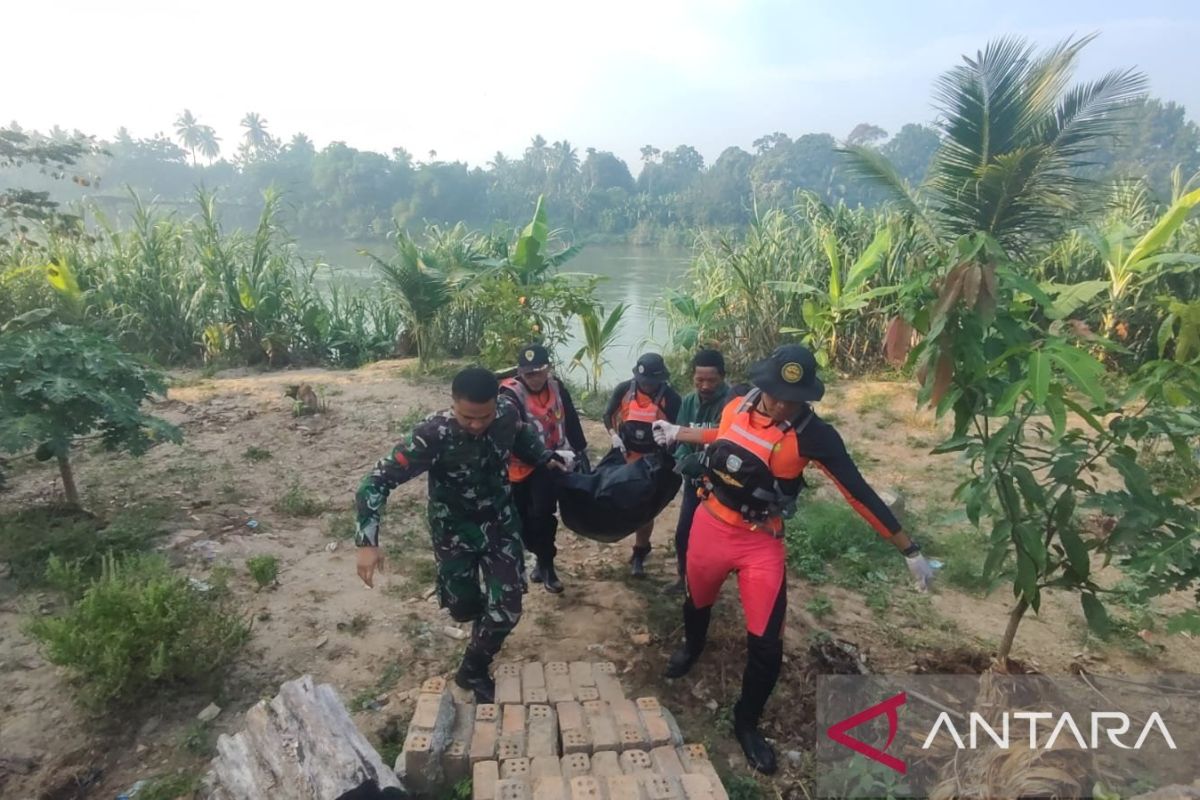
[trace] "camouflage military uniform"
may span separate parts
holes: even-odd
[[[441,603],[456,621],[474,623],[469,650],[490,660],[521,616],[521,569],[524,558],[520,535],[520,525],[508,478],[508,460],[513,453],[528,463],[543,464],[551,455],[542,445],[535,429],[522,421],[516,408],[504,398],[498,402],[497,417],[483,436],[474,437],[462,429],[449,409],[429,416],[363,479],[356,494],[358,528],[356,542],[360,545],[379,545],[379,514],[391,489],[427,471],[429,490],[428,516],[437,568],[437,590]]]

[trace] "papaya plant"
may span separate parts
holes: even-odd
[[[57,461],[67,502],[78,507],[80,499],[71,462],[71,448],[83,437],[96,434],[105,448],[139,456],[157,441],[182,441],[179,429],[162,419],[142,412],[142,403],[153,393],[166,392],[165,376],[118,349],[110,340],[77,327],[57,324],[47,328],[0,335],[0,451],[18,453],[33,450],[37,459]]]

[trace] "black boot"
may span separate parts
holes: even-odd
[[[534,567],[531,571],[529,576],[529,580],[534,583],[542,583],[544,578],[544,574],[541,561],[539,559]]]
[[[495,702],[495,683],[488,673],[491,658],[468,649],[463,658],[455,678],[457,685],[462,688],[473,691],[476,704],[490,704]]]
[[[749,634],[747,638],[747,662],[743,677],[742,694],[734,709],[734,733],[751,767],[765,774],[772,774],[778,769],[774,750],[758,729],[762,712],[779,676],[783,650],[781,639],[776,636],[761,637]]]
[[[645,561],[651,550],[651,546],[639,546],[635,545],[632,550],[632,555],[630,560],[631,570],[631,576],[637,578],[642,578],[646,577],[645,568]]]
[[[703,652],[706,642],[708,628],[711,617],[711,607],[698,609],[689,598],[685,602],[683,611],[685,634],[685,643],[670,656],[664,676],[671,679],[680,678],[687,674]]]
[[[555,570],[553,560],[548,560],[543,564],[539,561],[538,569],[540,570],[544,579],[544,587],[548,592],[556,594],[561,593],[564,587]]]
[[[771,775],[777,771],[777,761],[773,747],[759,731],[757,725],[738,722],[735,714],[734,733],[736,738],[742,748],[750,767],[764,774]]]

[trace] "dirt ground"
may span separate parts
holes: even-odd
[[[210,378],[182,374],[156,412],[184,428],[185,444],[159,446],[137,461],[86,450],[77,459],[77,478],[91,508],[102,516],[153,498],[173,505],[163,547],[180,567],[201,579],[220,563],[232,566],[234,592],[253,620],[252,638],[220,696],[186,696],[126,719],[90,720],[77,711],[63,674],[46,662],[20,628],[48,597],[20,592],[0,578],[0,776],[4,797],[111,797],[135,780],[179,769],[201,772],[207,759],[180,746],[199,711],[214,700],[224,709],[212,725],[214,733],[237,731],[244,710],[284,681],[307,673],[336,687],[364,732],[385,742],[411,711],[411,691],[427,677],[452,671],[463,646],[449,619],[431,599],[431,563],[423,516],[424,479],[393,492],[382,533],[392,566],[372,590],[354,575],[352,494],[360,478],[414,420],[448,402],[445,383],[411,379],[411,364],[384,361],[355,371],[221,372]],[[720,766],[735,775],[750,775],[725,725],[739,686],[745,641],[733,581],[728,583],[716,617],[712,647],[688,682],[668,683],[659,674],[679,637],[678,598],[663,591],[675,579],[672,537],[678,511],[676,502],[658,519],[647,581],[627,578],[628,545],[601,546],[560,530],[561,572],[567,591],[558,597],[532,587],[521,623],[506,645],[502,659],[613,660],[637,693],[655,694],[679,714],[687,737],[710,745]],[[929,596],[896,584],[889,611],[877,614],[856,591],[791,579],[785,673],[767,714],[766,731],[776,740],[784,769],[773,779],[758,779],[771,794],[804,797],[811,720],[801,719],[810,638],[821,629],[858,645],[875,671],[905,671],[923,659],[963,650],[988,653],[1005,627],[1011,596],[1004,587],[983,598],[943,584]],[[931,413],[914,411],[914,392],[908,384],[862,381],[836,381],[818,411],[833,418],[870,482],[902,493],[918,539],[937,541],[970,524],[954,514],[948,497],[965,469],[953,456],[927,455],[939,434]],[[1075,665],[1110,673],[1200,670],[1200,642],[1184,637],[1154,639],[1148,653],[1088,638],[1081,613],[1071,598],[1048,595],[1040,615],[1026,618],[1014,654],[1047,673],[1065,673]],[[27,460],[14,471],[0,513],[47,500],[59,492],[56,471]],[[302,381],[317,387],[329,407],[322,415],[295,418],[284,388]],[[255,592],[244,561],[257,554],[273,554],[281,561],[278,586]],[[313,517],[288,516],[275,506],[293,486],[320,499],[325,510]],[[819,620],[806,608],[818,594],[831,600],[832,611]],[[587,424],[597,451],[607,440],[596,423]],[[258,462],[246,458],[251,449],[270,456]]]

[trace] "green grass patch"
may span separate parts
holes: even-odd
[[[300,517],[313,517],[318,516],[326,510],[326,504],[318,497],[301,487],[298,482],[294,482],[284,494],[279,498],[274,506],[275,510],[286,515]]]
[[[26,627],[29,634],[42,645],[47,660],[68,670],[83,706],[94,710],[146,703],[153,696],[175,690],[216,687],[222,672],[249,638],[249,626],[229,604],[227,594],[215,587],[203,592],[184,575],[173,572],[161,556],[135,555],[121,559],[105,556],[99,576],[87,581],[78,563],[70,564],[53,557],[48,568],[48,579],[74,601],[61,614],[33,618]]]
[[[860,516],[844,503],[814,499],[801,499],[797,514],[787,523],[786,534],[789,565],[811,583],[830,582],[860,591],[891,583],[904,572],[904,564],[895,547],[880,537]]]
[[[394,688],[396,684],[404,674],[404,668],[398,663],[390,663],[376,683],[355,695],[350,704],[350,711],[359,712],[369,709],[376,702],[376,698]]]
[[[103,557],[110,553],[119,556],[147,550],[162,533],[162,524],[167,514],[164,507],[147,506],[125,511],[108,522],[91,514],[66,506],[41,506],[3,515],[0,521],[0,562],[9,563],[13,579],[22,587],[45,585],[47,567],[52,557],[77,565],[85,578],[99,574]]]
[[[244,460],[254,463],[260,463],[269,460],[273,458],[271,451],[267,449],[254,446],[249,446],[242,455]]]
[[[397,419],[389,419],[387,426],[387,430],[389,434],[396,435],[407,434],[433,412],[424,406],[419,406],[407,412],[404,416]]]
[[[137,800],[176,800],[181,797],[190,797],[200,789],[201,779],[200,774],[186,773],[180,773],[172,776],[160,776],[152,779],[142,786],[136,795]]]
[[[885,414],[890,414],[891,410],[892,394],[886,391],[871,391],[863,394],[860,398],[858,404],[858,412],[865,413],[877,412]]]
[[[833,613],[833,604],[829,597],[823,594],[815,596],[806,603],[806,610],[819,620],[825,619]]]

